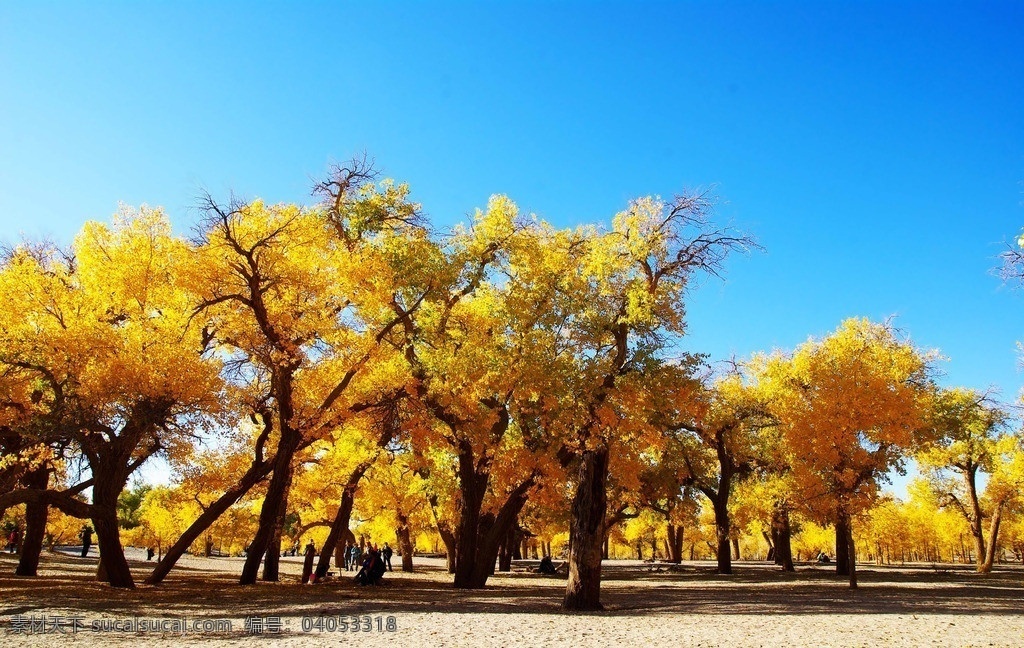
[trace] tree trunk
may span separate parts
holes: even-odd
[[[48,505],[41,501],[31,501],[26,503],[26,511],[25,516],[26,524],[19,562],[15,572],[18,576],[36,576],[46,528],[48,513]],[[49,480],[49,470],[35,470],[22,480],[27,487],[45,489]]]
[[[773,512],[772,525],[772,534],[775,539],[774,550],[774,559],[776,564],[782,566],[783,570],[789,572],[795,572],[791,544],[791,532],[788,509],[781,507],[776,507]]]
[[[580,462],[578,484],[571,508],[570,534],[569,573],[562,609],[585,611],[602,609],[600,598],[601,563],[604,523],[607,500],[608,448],[602,447],[583,452]]]
[[[728,492],[723,493],[721,489],[713,499],[716,529],[717,551],[717,573],[722,574],[732,574],[731,560],[732,556],[732,550],[730,534],[731,528],[727,503],[728,499]]]
[[[401,568],[403,572],[413,572],[413,559],[414,549],[407,517],[403,516],[399,518],[399,525],[396,532],[399,547],[401,551],[402,564]]]
[[[197,538],[203,533],[225,512],[254,486],[266,476],[272,465],[270,461],[264,461],[251,467],[237,484],[233,486],[214,502],[197,518],[159,561],[145,583],[151,585],[159,584],[173,568],[177,561],[188,549]]]
[[[292,459],[301,440],[301,434],[290,426],[293,415],[292,400],[292,371],[286,368],[275,368],[271,381],[273,391],[277,405],[277,423],[280,435],[273,466],[273,472],[261,510],[258,527],[254,539],[250,545],[239,581],[240,585],[253,585],[256,581],[260,564],[271,543],[280,519],[281,511],[286,502],[292,475]]]
[[[994,508],[990,521],[990,525],[988,545],[986,555],[981,567],[978,568],[979,573],[989,573],[992,569],[998,545],[998,535],[1001,522],[1001,517],[1004,503],[1000,502]]]
[[[449,530],[447,526],[437,525],[438,531],[446,550],[446,567],[449,574],[455,574],[455,561],[457,542],[455,535]]]
[[[292,480],[290,471],[283,495],[280,500],[277,518],[274,525],[270,541],[267,546],[263,569],[262,580],[266,582],[279,582],[279,567],[281,555],[282,539],[283,530],[287,514],[288,498]]]
[[[276,526],[274,530],[271,540],[267,548],[263,565],[263,571],[261,579],[265,582],[278,582],[279,578],[279,567],[281,554],[282,538],[282,530],[280,526]]]
[[[354,497],[359,482],[372,463],[371,461],[365,461],[357,466],[350,475],[345,485],[336,515],[321,551],[315,572],[317,582],[327,575],[330,565],[330,556],[334,553],[339,541],[343,534],[348,529],[354,504]]]
[[[849,584],[850,588],[858,588],[856,566],[856,549],[853,534],[852,523],[847,519],[846,527],[849,567],[848,565],[849,579]]]
[[[500,544],[514,533],[516,521],[528,498],[528,494],[535,483],[537,475],[534,473],[518,485],[508,496],[496,515],[490,514],[481,517],[477,547],[476,566],[473,573],[473,582],[475,587],[485,587],[488,576],[493,575]],[[550,543],[548,549],[550,553]]]
[[[489,475],[477,473],[472,450],[466,444],[459,455],[459,523],[456,534],[454,586],[459,589],[471,589],[479,587],[474,580],[474,572],[476,568],[481,510]]]
[[[667,533],[668,537],[668,541],[667,545],[669,562],[679,565],[682,561],[683,533],[683,528],[669,523]]]
[[[741,560],[740,546],[738,537],[731,537],[732,551],[732,558],[735,560]]]
[[[976,567],[978,573],[986,573],[985,564],[987,551],[983,528],[983,515],[977,492],[976,481],[976,474],[977,468],[971,468],[963,473],[965,478],[971,509],[967,517],[974,542]]]
[[[849,576],[849,559],[848,552],[849,544],[847,539],[849,535],[849,521],[844,512],[838,512],[835,525],[836,537],[836,574],[842,576]]]
[[[112,587],[127,588],[134,588],[134,582],[120,540],[116,506],[117,494],[112,497],[103,497],[97,500],[97,494],[94,490],[93,514],[92,519],[101,558],[98,576],[102,576]]]

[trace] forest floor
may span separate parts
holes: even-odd
[[[851,591],[831,566],[799,565],[796,574],[786,574],[764,563],[737,561],[733,576],[715,575],[713,563],[694,562],[675,567],[631,561],[606,561],[602,589],[603,613],[569,614],[559,610],[565,579],[521,571],[494,576],[483,591],[454,590],[440,560],[417,557],[415,573],[390,572],[380,587],[358,587],[345,577],[313,586],[298,584],[302,558],[282,558],[282,582],[243,587],[236,585],[242,558],[184,558],[162,586],[119,591],[93,581],[97,558],[45,553],[38,578],[14,577],[15,556],[0,555],[0,644],[7,646],[104,646],[143,642],[174,646],[200,643],[213,646],[288,645],[429,646],[749,646],[1024,646],[1024,567],[1000,564],[991,575],[980,576],[961,565],[859,566],[860,588]],[[151,567],[138,550],[128,550],[129,559],[139,583]],[[157,632],[111,626],[139,619],[162,624]],[[205,632],[201,626],[228,620],[231,628]],[[359,617],[358,632],[352,632],[352,616]]]

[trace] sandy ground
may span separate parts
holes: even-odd
[[[784,574],[762,563],[737,562],[733,576],[717,576],[711,563],[686,563],[680,568],[656,568],[634,561],[608,561],[602,593],[604,613],[568,614],[559,610],[565,580],[523,572],[497,576],[481,591],[454,591],[440,560],[419,558],[415,574],[391,573],[381,587],[361,588],[344,579],[313,586],[297,584],[300,558],[283,559],[284,582],[242,588],[236,584],[241,558],[185,558],[162,586],[117,591],[92,580],[96,559],[52,554],[45,556],[38,579],[13,577],[14,557],[0,556],[0,645],[33,646],[73,645],[94,646],[152,643],[168,646],[202,644],[220,646],[268,645],[449,646],[787,646],[1024,646],[1024,568],[1001,565],[993,575],[979,576],[960,566],[860,567],[861,587],[853,592],[826,567],[800,566],[796,574]],[[212,632],[190,627],[147,632],[99,628],[137,618],[168,623],[183,619],[186,624],[229,621],[232,629]],[[129,555],[140,582],[148,570],[142,555],[132,550]],[[78,617],[81,630],[71,633],[72,616]],[[353,616],[359,617],[358,632],[352,632]],[[268,630],[279,622],[280,633]]]

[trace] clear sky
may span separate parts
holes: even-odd
[[[387,174],[410,183],[415,197],[439,226],[459,221],[494,193],[507,193],[526,209],[560,225],[607,220],[632,197],[710,186],[719,198],[717,215],[756,236],[766,252],[729,261],[724,282],[707,281],[690,296],[688,348],[719,358],[796,345],[811,335],[824,336],[848,316],[889,317],[921,346],[942,349],[945,384],[999,388],[1012,401],[1024,383],[1015,342],[1024,338],[1024,292],[1007,289],[993,273],[999,253],[1024,225],[1024,3],[887,2],[769,3],[300,3],[0,2],[0,240],[46,235],[67,242],[86,219],[108,219],[120,202],[165,206],[183,233],[197,215],[190,209],[201,189],[278,201],[303,201],[329,163],[366,150]]]

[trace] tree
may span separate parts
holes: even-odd
[[[459,228],[438,247],[432,282],[416,315],[395,304],[395,312],[404,320],[406,337],[404,349],[414,380],[410,390],[433,422],[416,427],[412,442],[423,457],[429,447],[440,447],[456,466],[457,502],[454,519],[439,520],[439,530],[454,554],[454,583],[457,588],[482,588],[492,572],[499,548],[540,477],[537,452],[548,443],[544,428],[532,424],[537,403],[555,387],[563,354],[558,353],[558,325],[564,320],[562,282],[572,270],[578,244],[573,233],[557,232],[542,223],[520,220],[517,206],[506,197],[494,196],[468,228]],[[491,480],[496,469],[505,478],[503,484]]]
[[[382,344],[398,323],[388,305],[410,297],[400,290],[407,242],[421,236],[417,206],[407,200],[408,187],[387,181],[376,185],[372,168],[359,159],[347,167],[338,167],[317,189],[325,200],[317,207],[234,202],[224,207],[207,198],[196,267],[201,269],[192,282],[199,306],[194,312],[228,361],[237,382],[252,384],[254,392],[265,393],[275,446],[271,472],[257,530],[240,577],[241,584],[253,584],[265,554],[264,579],[276,580],[280,540],[296,453],[301,446],[337,427],[352,412],[369,406],[396,389],[395,374],[384,358],[390,346]],[[376,371],[368,376],[365,369],[372,364]],[[369,395],[362,405],[358,395]]]
[[[977,482],[979,472],[992,473],[1000,456],[1000,446],[1006,446],[1004,430],[1009,417],[985,395],[972,390],[955,388],[942,390],[936,396],[931,425],[934,435],[917,455],[918,463],[931,475],[933,487],[940,496],[942,503],[957,510],[968,523],[974,540],[977,571],[983,573],[991,572],[993,555],[985,550],[994,544],[995,538],[991,536],[986,544],[984,520],[992,517],[995,511],[986,514],[983,510]],[[955,473],[958,479],[950,479],[949,472]],[[992,532],[999,527],[995,522]]]
[[[732,573],[731,561],[734,530],[730,517],[729,502],[735,482],[748,476],[758,464],[760,431],[775,424],[768,414],[766,406],[759,400],[757,391],[745,385],[738,370],[719,378],[710,390],[705,390],[706,405],[693,421],[680,423],[678,427],[690,432],[694,437],[684,451],[683,459],[687,474],[686,483],[693,486],[710,501],[715,515],[718,573],[724,574]]]
[[[869,509],[877,498],[879,484],[890,470],[903,468],[904,454],[917,445],[926,429],[926,416],[932,389],[929,374],[930,355],[922,353],[887,324],[876,324],[864,319],[848,319],[829,337],[804,343],[789,357],[777,355],[760,363],[760,377],[771,394],[771,408],[782,426],[796,488],[808,511],[818,519],[835,521],[837,536],[837,563],[846,562],[852,587],[856,587],[856,555],[852,530],[853,517]]]
[[[585,256],[567,288],[576,300],[576,313],[562,330],[576,361],[575,414],[566,428],[566,447],[578,457],[570,532],[569,576],[563,607],[570,610],[600,610],[600,581],[609,455],[615,438],[605,423],[620,382],[668,347],[670,338],[685,334],[683,298],[692,278],[701,271],[717,275],[730,251],[747,249],[752,243],[748,238],[714,226],[706,216],[710,206],[704,196],[680,196],[667,203],[655,198],[638,199],[613,219],[611,231],[588,234]]]
[[[135,586],[120,543],[117,501],[130,475],[155,453],[177,453],[209,413],[220,410],[217,361],[204,355],[206,343],[198,327],[190,326],[191,307],[179,282],[188,265],[187,243],[173,236],[164,213],[144,208],[138,211],[122,210],[111,226],[88,222],[68,252],[24,246],[15,249],[0,273],[0,301],[5,307],[0,361],[7,375],[34,382],[34,399],[47,410],[44,424],[34,427],[34,440],[50,448],[66,447],[85,457],[89,477],[66,490],[20,489],[7,494],[8,501],[46,502],[73,516],[92,519],[102,556],[99,573],[114,587]],[[92,502],[87,504],[74,496],[91,486]]]

